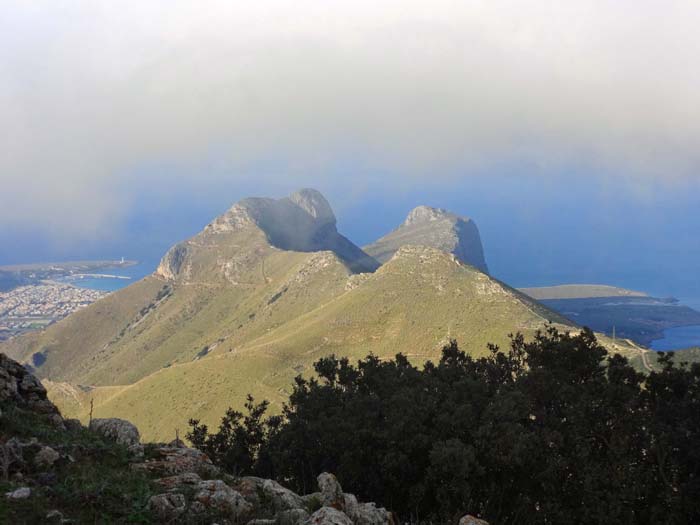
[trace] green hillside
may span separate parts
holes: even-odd
[[[91,398],[95,399],[95,415],[124,417],[134,421],[149,440],[170,438],[175,428],[184,428],[190,416],[214,424],[229,405],[241,405],[247,393],[270,400],[277,409],[290,392],[294,375],[311,373],[311,365],[318,358],[332,353],[358,359],[372,353],[386,359],[404,351],[416,364],[439,357],[443,345],[452,337],[473,355],[485,355],[488,342],[507,343],[507,334],[518,330],[530,334],[549,321],[567,322],[531,300],[471,267],[459,263],[453,256],[426,247],[406,247],[375,273],[343,277],[342,286],[335,286],[336,296],[306,312],[299,308],[297,316],[284,322],[278,320],[294,311],[293,305],[319,295],[318,288],[328,289],[328,277],[314,279],[295,289],[290,288],[266,309],[259,310],[260,326],[226,337],[205,356],[195,360],[183,359],[124,387],[98,387],[89,391],[53,383],[47,385],[53,398],[67,414],[84,418]],[[343,265],[326,255],[325,269],[338,278]],[[212,327],[218,337],[230,323],[226,320]]]
[[[214,424],[229,405],[240,406],[248,393],[270,400],[274,410],[288,397],[296,374],[310,375],[313,361],[330,354],[358,359],[372,353],[386,360],[401,351],[418,365],[439,357],[442,347],[453,338],[471,355],[485,355],[488,343],[508,344],[508,333],[523,332],[527,337],[550,322],[573,332],[579,328],[539,303],[463,262],[455,254],[424,246],[403,246],[375,273],[355,273],[350,269],[369,264],[367,255],[337,233],[331,209],[319,193],[306,190],[285,200],[247,199],[231,208],[197,235],[171,248],[153,275],[86,308],[38,334],[14,339],[0,348],[10,356],[34,365],[53,399],[65,414],[86,419],[92,400],[95,416],[123,417],[137,424],[147,439],[168,439],[192,417]],[[636,357],[644,350],[618,343],[616,350]],[[272,220],[283,213],[284,224]]]

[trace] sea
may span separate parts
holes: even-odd
[[[694,347],[700,347],[700,325],[693,325],[689,326],[677,327],[664,330],[664,337],[651,342],[650,348],[659,351],[668,351],[679,350]],[[694,297],[688,298],[679,298],[680,304],[688,306],[700,312],[700,298]]]
[[[103,291],[110,292],[116,291],[132,284],[152,273],[156,267],[156,263],[139,262],[138,264],[123,268],[111,268],[100,270],[98,273],[105,276],[87,276],[79,278],[74,278],[66,279],[66,282],[78,287]]]
[[[652,341],[651,345],[651,349],[659,351],[670,351],[683,349],[693,347],[700,347],[700,325],[695,325],[691,326],[687,326],[671,328],[664,331],[664,338]]]

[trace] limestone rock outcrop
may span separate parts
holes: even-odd
[[[328,202],[319,191],[311,189],[302,189],[287,197],[279,199],[265,198],[247,198],[240,201],[205,227],[197,236],[174,246],[165,254],[155,274],[169,280],[196,280],[197,274],[207,266],[202,259],[212,247],[231,241],[227,234],[261,236],[270,246],[282,250],[304,252],[333,251],[354,273],[375,271],[379,263],[337,231],[336,218]],[[222,269],[229,279],[235,281],[230,275],[255,261],[254,252],[246,254],[244,250],[231,256],[227,262],[222,259]]]
[[[21,364],[0,353],[0,402],[12,402],[19,408],[46,415],[56,426],[64,428],[63,420],[58,409],[47,397],[46,390],[39,380]]]
[[[332,507],[326,507],[324,506],[313,513],[307,521],[305,525],[353,525],[353,523],[346,514]]]
[[[90,424],[90,429],[106,438],[110,439],[121,445],[131,446],[140,444],[140,435],[137,427],[130,422],[123,419],[115,418],[98,418],[92,420]]]
[[[317,481],[320,491],[320,499],[323,506],[330,507],[340,510],[345,510],[345,496],[343,493],[341,486],[334,475],[329,473],[323,472],[317,477]]]
[[[410,212],[405,220],[398,228],[369,245],[363,247],[364,251],[382,263],[388,261],[401,247],[409,245],[419,245],[435,248],[445,252],[451,253],[462,262],[475,267],[485,273],[489,273],[478,228],[472,219],[460,216],[443,209],[424,206],[419,206]]]
[[[137,470],[142,470],[154,475],[164,477],[171,476],[196,474],[205,477],[213,477],[220,474],[219,469],[213,464],[208,456],[199,450],[180,446],[176,447],[168,445],[164,445],[156,448],[151,452],[151,458],[145,462],[136,464],[132,467]]]
[[[43,446],[36,454],[34,457],[34,463],[37,467],[42,468],[50,468],[54,463],[60,459],[60,453],[48,446]]]
[[[242,495],[234,490],[222,480],[207,480],[200,481],[196,488],[195,502],[193,505],[195,514],[200,506],[204,509],[212,509],[238,522],[252,515],[253,510],[253,506],[244,499]]]

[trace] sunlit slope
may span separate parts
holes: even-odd
[[[429,359],[438,359],[443,344],[453,337],[472,355],[484,355],[487,342],[507,344],[507,334],[519,330],[529,334],[549,321],[562,323],[566,321],[515,291],[445,253],[422,247],[405,247],[374,274],[357,275],[346,278],[347,287],[334,298],[303,314],[236,345],[222,343],[201,359],[167,367],[129,386],[80,393],[81,403],[68,399],[64,392],[57,401],[71,415],[85,416],[89,397],[94,395],[97,415],[123,417],[134,421],[149,440],[171,438],[175,428],[185,429],[188,418],[194,417],[215,424],[228,406],[241,406],[247,393],[270,400],[276,410],[290,393],[294,375],[311,375],[313,361],[332,353],[356,359],[373,353],[386,359],[402,351],[418,365]]]
[[[470,266],[462,264],[452,255],[431,248],[411,246],[403,248],[388,262],[373,274],[366,274],[350,277],[351,290],[325,305],[247,344],[247,350],[275,348],[275,352],[296,352],[295,348],[317,349],[324,355],[333,352],[343,355],[363,356],[370,352],[390,356],[399,351],[424,356],[438,352],[444,342],[451,338],[457,339],[473,356],[486,352],[486,343],[507,343],[507,334],[518,330],[531,331],[550,321],[570,324],[558,315]]]
[[[0,350],[15,359],[37,366],[38,375],[45,378],[76,379],[89,372],[97,363],[97,355],[100,350],[106,348],[120,331],[137,317],[138,313],[156,299],[164,283],[152,277],[148,277],[115,294],[112,294],[86,308],[78,311],[56,324],[41,332],[36,332],[7,341],[0,346]]]
[[[95,304],[80,312],[80,318],[68,318],[73,322],[57,324],[33,341],[33,348],[45,351],[47,362],[37,370],[41,375],[55,380],[90,385],[107,385],[132,383],[165,367],[202,358],[211,352],[233,350],[245,342],[260,336],[331,299],[344,290],[350,271],[332,252],[303,253],[283,251],[268,247],[263,248],[247,270],[237,273],[242,282],[234,283],[213,280],[208,284],[197,282],[167,282],[156,277],[149,277],[135,290],[129,288],[112,295],[110,305]],[[106,321],[100,318],[101,313],[138,294],[134,292],[143,292],[144,298],[133,303],[124,315]],[[82,337],[87,332],[94,332],[100,336]]]

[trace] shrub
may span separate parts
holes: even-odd
[[[661,357],[662,370],[643,377],[621,355],[610,356],[588,329],[577,335],[563,334],[551,327],[528,342],[518,334],[505,352],[492,345],[489,357],[474,359],[460,350],[454,341],[444,348],[441,360],[418,369],[401,354],[386,362],[371,355],[354,365],[330,355],[315,364],[317,379],[298,379],[281,416],[263,418],[268,403],[247,402],[248,416],[229,410],[216,434],[194,420],[189,438],[228,471],[280,478],[300,492],[311,492],[318,472],[334,471],[346,490],[395,510],[405,519],[451,521],[468,511],[498,523],[687,523],[700,521],[700,365],[674,365],[672,353]]]

